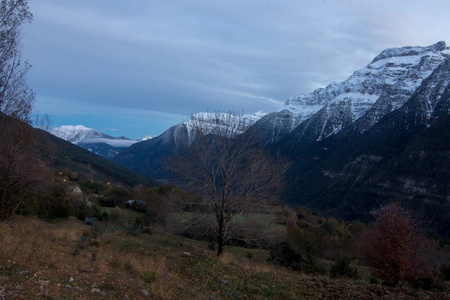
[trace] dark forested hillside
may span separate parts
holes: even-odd
[[[448,129],[450,125],[449,105],[450,101],[450,87],[448,83],[449,63],[445,63],[429,77],[402,108],[387,115],[365,133],[359,134],[355,127],[345,130],[334,136],[318,142],[307,144],[291,144],[287,138],[280,142],[277,149],[292,156],[293,166],[289,175],[289,187],[287,191],[287,202],[292,205],[306,205],[348,219],[370,220],[372,210],[392,201],[399,201],[402,205],[411,209],[424,225],[444,236],[450,236],[450,198],[450,134]]]
[[[50,150],[53,156],[52,159],[54,166],[60,169],[65,168],[69,168],[75,171],[81,171],[92,175],[95,180],[102,181],[110,181],[120,183],[125,185],[132,186],[139,184],[143,184],[153,186],[158,186],[157,182],[141,174],[121,166],[109,160],[54,136],[46,132],[38,130],[36,133],[37,138],[40,142],[44,151]]]
[[[141,184],[152,186],[158,186],[157,182],[143,175],[119,165],[86,150],[61,139],[43,130],[31,128],[32,127],[27,125],[34,138],[37,149],[37,153],[52,166],[60,169],[68,168],[78,172],[83,172],[97,181],[108,182],[108,181],[123,185],[130,186]],[[3,115],[2,118],[8,122],[20,122]],[[2,126],[8,123],[1,123]]]
[[[448,48],[443,41],[428,47],[405,47],[385,50],[365,68],[358,70],[344,82],[331,84],[312,93],[292,98],[286,102],[285,108],[262,117],[251,128],[272,151],[289,157],[293,164],[288,173],[285,200],[289,205],[304,205],[346,219],[372,220],[374,210],[392,201],[399,201],[404,206],[412,209],[423,224],[442,235],[450,237],[449,217],[450,189],[449,125],[450,97],[450,64]],[[176,139],[185,128],[180,123],[153,140],[135,144],[115,157],[114,161],[141,173],[170,180],[169,174],[161,163],[165,156],[172,156],[177,150],[180,142]]]

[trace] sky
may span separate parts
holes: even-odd
[[[326,86],[333,81],[338,82],[346,79],[356,70],[364,67],[385,48],[408,46],[427,46],[443,40],[450,44],[450,1],[446,0],[363,0],[169,0],[29,0],[30,9],[33,14],[33,22],[23,26],[23,58],[29,61],[33,67],[28,74],[28,84],[36,92],[35,113],[50,114],[53,126],[68,125],[83,125],[113,136],[124,136],[134,139],[161,134],[171,126],[187,120],[191,114],[204,111],[233,111],[251,114],[260,111],[271,112],[282,108],[288,98]]]

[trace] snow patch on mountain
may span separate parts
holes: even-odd
[[[153,137],[149,135],[145,136],[141,139],[138,141],[144,141],[152,139]]]
[[[132,140],[122,137],[118,138],[107,135],[96,130],[91,128],[88,128],[82,125],[63,125],[50,130],[49,131],[50,133],[60,138],[70,142],[77,145],[88,144],[95,144],[102,143],[107,144],[113,147],[127,147],[139,141]]]
[[[204,112],[193,115],[189,121],[183,123],[182,126],[184,126],[187,133],[188,140],[192,139],[192,133],[195,128],[202,130],[203,134],[218,134],[222,136],[226,136],[230,134],[240,134],[244,132],[267,113],[260,111],[250,115],[243,115],[218,112],[220,113],[212,113]]]
[[[162,144],[172,143],[177,147],[184,145],[192,138],[192,133],[195,127],[200,127],[204,133],[209,134],[214,132],[212,131],[223,130],[228,130],[227,126],[230,124],[240,124],[239,133],[243,132],[267,114],[265,111],[259,111],[253,114],[237,115],[230,113],[216,112],[218,113],[202,112],[193,114],[189,120],[171,127],[160,136],[155,138],[155,140],[162,139]]]
[[[386,49],[364,68],[356,71],[346,80],[338,83],[332,82],[327,87],[318,89],[308,94],[302,94],[288,99],[283,108],[262,118],[256,125],[263,139],[274,142],[287,135],[306,121],[301,131],[300,138],[305,134],[309,137],[319,140],[337,132],[360,118],[371,110],[371,122],[366,122],[363,131],[367,129],[378,121],[383,115],[404,105],[409,98],[425,78],[429,77],[433,71],[444,61],[448,59],[450,50],[443,41],[426,47],[407,47]],[[312,117],[316,119],[311,122]]]
[[[85,127],[86,126],[78,125],[74,126],[70,125],[62,125],[64,126],[57,127],[53,129],[49,130],[50,133],[60,138],[70,142],[74,144],[77,144],[83,140],[89,137],[93,138],[96,137],[104,137],[105,135],[94,129]]]

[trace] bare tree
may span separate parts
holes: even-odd
[[[227,113],[201,113],[192,116],[190,121],[186,123],[186,132],[185,147],[179,150],[176,158],[171,161],[171,168],[185,184],[200,196],[196,199],[175,201],[175,207],[183,211],[177,215],[180,224],[195,229],[194,234],[214,235],[217,239],[218,246],[217,255],[222,254],[224,245],[230,240],[257,241],[262,238],[274,218],[270,217],[279,194],[288,165],[287,161],[281,158],[275,159],[263,149],[263,145],[258,144],[249,126],[249,122],[241,114]]]
[[[50,117],[48,114],[44,114],[42,115],[36,112],[35,117],[33,124],[33,127],[46,131],[49,130],[52,125],[52,122]]]
[[[24,123],[31,123],[30,115],[35,98],[35,94],[26,82],[26,74],[31,66],[27,62],[23,62],[21,56],[22,51],[21,44],[21,29],[23,24],[31,22],[32,17],[27,0],[1,0],[0,5],[0,218],[7,218],[15,213],[20,207],[25,205],[31,194],[42,191],[42,188],[51,182],[45,160],[42,155],[37,154],[37,142],[34,138],[31,127]]]
[[[4,115],[0,112],[0,219],[5,219],[10,217],[20,208],[25,208],[30,197],[34,194],[44,194],[48,192],[52,183],[51,176],[47,161],[42,153],[38,153],[39,149],[37,142],[33,135],[31,126],[28,125],[19,120]]]
[[[26,74],[31,66],[27,62],[23,62],[21,58],[21,27],[23,23],[31,22],[32,18],[28,5],[28,1],[24,0],[2,0],[0,3],[0,112],[29,123],[32,106],[35,99],[35,94],[27,84],[26,79]]]

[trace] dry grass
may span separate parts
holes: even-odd
[[[242,265],[244,272],[249,273],[265,273],[276,272],[276,267],[267,263],[255,262],[248,262]]]
[[[52,266],[61,266],[65,265],[67,260],[63,258],[65,252],[69,252],[73,243],[76,239],[74,231],[48,224],[35,219],[29,222],[23,222],[19,219],[8,223],[0,223],[0,229],[1,235],[0,235],[2,246],[0,250],[0,259],[3,264],[5,260],[16,262],[37,262]]]
[[[227,247],[224,254],[219,258],[215,256],[215,251],[208,249],[208,244],[175,236],[153,228],[153,234],[130,235],[128,231],[111,224],[99,223],[95,226],[88,226],[78,220],[68,220],[53,224],[46,223],[33,218],[19,217],[14,222],[0,223],[0,286],[5,287],[5,293],[12,293],[9,298],[37,299],[48,293],[48,297],[55,299],[120,299],[127,297],[131,299],[204,299],[212,295],[219,299],[316,299],[343,298],[368,299],[384,297],[418,299],[449,299],[446,293],[432,293],[388,288],[370,285],[362,281],[330,280],[326,277],[313,277],[297,273],[265,262],[269,252],[259,249],[244,249],[236,247]],[[81,243],[81,237],[84,231],[90,232],[92,239],[92,244]],[[148,291],[149,296],[143,295],[142,290]],[[182,254],[189,251],[190,255]]]
[[[117,296],[124,295],[142,297],[142,289],[146,290],[155,297],[164,299],[167,293],[162,293],[165,284],[170,284],[169,272],[167,268],[165,258],[150,258],[130,249],[126,251],[117,251],[113,246],[103,245],[101,240],[92,240],[97,246],[83,244],[80,239],[84,231],[88,231],[93,229],[76,220],[66,221],[55,224],[50,224],[34,219],[26,219],[18,217],[15,221],[7,223],[0,223],[0,271],[14,269],[12,276],[22,271],[27,271],[32,275],[31,280],[23,283],[24,292],[38,291],[37,280],[47,280],[51,278],[54,283],[54,291],[56,295],[84,297],[78,293],[70,293],[68,289],[61,289],[57,284],[63,287],[69,282],[70,278],[89,295],[94,282],[105,289],[110,289],[108,294]]]
[[[230,253],[224,252],[226,253],[222,253],[222,255],[218,257],[219,261],[223,263],[228,265],[232,263],[234,263],[235,259],[234,260],[234,255]]]
[[[221,256],[217,258],[221,263],[225,265],[230,265],[242,269],[242,272],[247,274],[252,273],[267,273],[271,272],[273,273],[278,272],[279,268],[272,264],[265,262],[257,260],[251,260],[244,257],[236,257],[234,253],[224,252]]]

